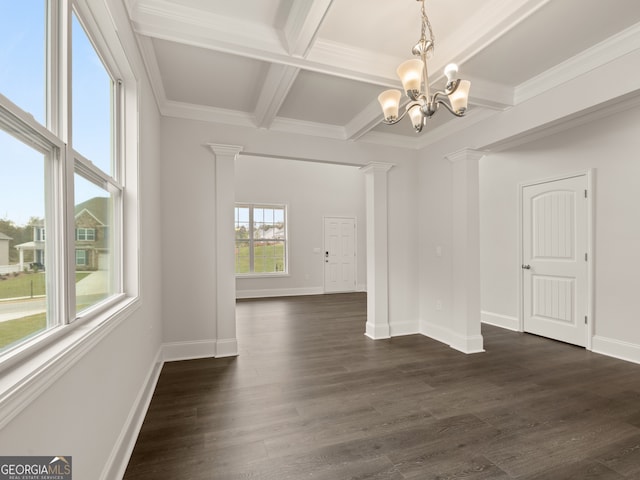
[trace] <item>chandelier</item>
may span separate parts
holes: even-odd
[[[441,105],[454,115],[460,117],[466,113],[470,86],[470,81],[457,79],[458,66],[454,64],[450,64],[445,67],[444,72],[447,78],[447,83],[444,90],[430,93],[427,65],[427,58],[431,58],[434,51],[435,42],[431,24],[425,11],[424,0],[416,0],[422,3],[421,10],[421,36],[418,42],[412,47],[412,54],[420,58],[405,61],[398,67],[397,72],[407,96],[410,100],[401,116],[398,115],[402,93],[398,90],[393,89],[384,91],[378,98],[384,114],[383,124],[391,125],[396,124],[408,113],[414,128],[416,132],[420,132],[428,119],[436,113]],[[428,29],[429,39],[425,38]]]

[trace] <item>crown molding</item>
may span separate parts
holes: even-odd
[[[569,81],[598,67],[636,50],[640,49],[640,24],[637,24],[621,32],[559,64],[516,87],[515,92],[515,103],[521,103],[542,93]]]
[[[160,107],[161,114],[165,116],[193,120],[203,121],[245,127],[255,128],[252,115],[248,113],[206,106],[192,104],[167,100]]]
[[[534,129],[525,131],[520,134],[506,138],[490,144],[482,145],[483,150],[489,152],[498,152],[515,148],[520,146],[579,126],[597,120],[602,120],[608,116],[617,114],[627,110],[640,107],[640,91],[636,91],[615,99],[615,100],[597,105],[581,112],[575,113],[568,118],[562,118]]]
[[[342,140],[346,139],[345,129],[339,126],[293,119],[281,117],[276,117],[272,124],[270,130],[279,132],[306,135],[317,137],[323,137],[333,139]]]
[[[180,43],[186,43],[256,58],[256,55],[287,55],[276,29],[263,25],[220,15],[184,6],[165,0],[142,0],[132,6],[131,15],[134,30],[139,34],[163,39]]]
[[[397,66],[406,59],[377,52],[323,39],[318,39],[306,58],[309,62],[329,68],[334,71],[352,72],[349,78],[368,82],[390,87],[397,87],[401,84],[396,75]]]
[[[158,106],[161,111],[162,105],[166,104],[167,100],[166,93],[162,81],[162,77],[155,52],[152,39],[144,36],[136,35],[139,48],[143,61],[144,67],[146,71]]]
[[[499,39],[552,0],[492,0],[482,9],[482,14],[468,18],[454,31],[450,33],[450,38],[455,39],[438,47],[438,59],[434,58],[431,64],[431,71],[441,72],[447,63],[452,62],[462,64]],[[434,81],[445,77],[442,72]]]

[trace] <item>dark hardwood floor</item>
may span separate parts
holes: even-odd
[[[124,479],[129,480],[185,479],[335,480],[348,479],[459,479],[588,480],[640,479],[640,366],[546,339],[483,325],[486,353],[465,355],[420,335],[373,341],[364,336],[366,301],[364,293],[239,301],[237,305],[238,332],[241,354],[238,358],[183,361],[165,365]]]

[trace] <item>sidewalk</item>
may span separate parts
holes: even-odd
[[[0,322],[8,321],[46,312],[46,296],[40,296],[38,297],[22,297],[6,299],[0,299]],[[108,282],[108,271],[96,271],[91,273],[76,284],[76,297],[99,294],[105,292]]]

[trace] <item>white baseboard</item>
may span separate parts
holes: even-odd
[[[419,322],[415,321],[416,322],[391,322],[389,326],[390,328],[390,336],[393,337],[409,335],[418,334],[420,329],[419,328]]]
[[[123,478],[149,406],[151,402],[163,365],[162,356],[162,349],[160,348],[155,358],[146,380],[143,384],[132,407],[103,471],[100,477],[101,480],[110,480]]]
[[[258,298],[275,297],[297,296],[310,295],[320,295],[325,293],[323,287],[309,287],[307,288],[293,288],[271,289],[264,289],[244,290],[236,289],[236,298],[239,299]]]
[[[602,354],[623,360],[635,363],[640,365],[640,345],[599,336],[594,336],[592,340],[592,351],[596,353]]]
[[[447,345],[451,348],[466,354],[470,354],[484,352],[482,335],[466,336],[462,336],[458,335],[450,329],[429,323],[423,323],[420,330],[421,334]]]
[[[483,339],[482,335],[466,336],[462,336],[452,333],[452,342],[450,345],[450,347],[463,353],[468,354],[480,353],[485,351],[483,347]]]
[[[449,329],[436,325],[429,323],[422,323],[420,331],[421,334],[428,337],[445,344],[449,346],[452,342],[452,333]]]
[[[493,312],[481,311],[481,322],[487,324],[498,327],[514,331],[520,331],[520,322],[518,318],[510,316],[498,314]]]
[[[376,325],[367,321],[365,335],[370,338],[374,340],[386,339],[390,338],[390,328],[388,323]]]
[[[217,340],[203,340],[201,341],[175,342],[162,344],[162,351],[163,359],[165,362],[195,359],[216,357],[217,349]]]
[[[216,345],[216,353],[215,357],[218,358],[236,356],[238,355],[238,347],[237,338],[227,339],[217,340]]]

